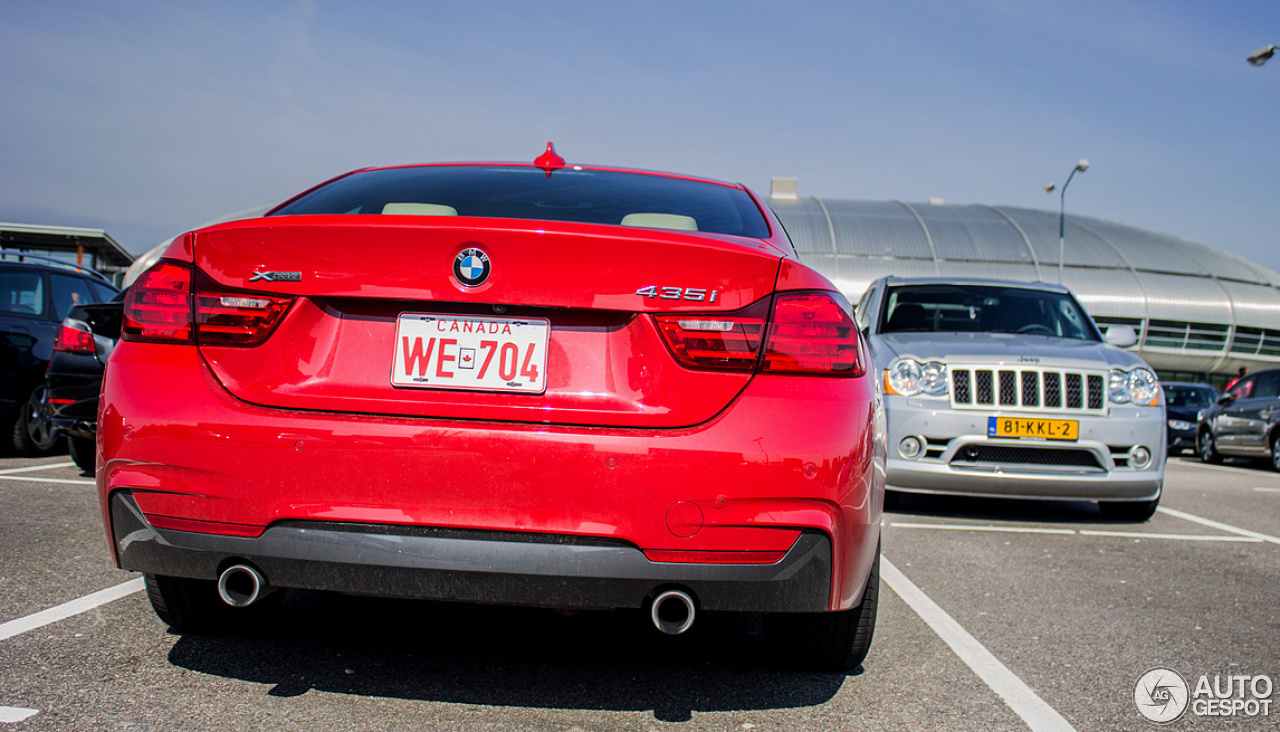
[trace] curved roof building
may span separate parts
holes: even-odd
[[[1171,236],[1084,216],[1067,215],[1060,281],[1075,292],[1100,325],[1126,324],[1134,327],[1140,339],[1134,350],[1158,370],[1181,379],[1203,374],[1234,374],[1239,367],[1255,368],[1280,363],[1280,274],[1241,257]],[[1059,282],[1059,213],[1002,206],[919,204],[890,201],[836,200],[779,195],[777,186],[770,204],[785,226],[803,261],[827,275],[855,303],[870,282],[883,275],[985,277],[1024,281]]]

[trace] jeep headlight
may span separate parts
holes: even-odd
[[[913,359],[903,358],[893,362],[886,371],[886,387],[890,393],[906,396],[914,396],[922,394],[933,396],[942,396],[948,394],[947,369],[943,363],[937,362],[921,363]]]
[[[1112,370],[1109,375],[1108,393],[1111,401],[1118,404],[1132,403],[1136,405],[1152,406],[1158,403],[1159,385],[1158,379],[1153,372],[1146,368],[1137,368],[1130,371]]]

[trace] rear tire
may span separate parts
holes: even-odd
[[[1276,430],[1273,434],[1271,440],[1271,453],[1270,460],[1272,469],[1276,471],[1280,471],[1280,430]]]
[[[148,598],[157,616],[178,633],[229,633],[253,630],[263,624],[278,608],[283,598],[283,591],[277,590],[245,608],[230,607],[219,598],[216,581],[145,574],[144,581]]]
[[[70,455],[75,465],[91,476],[95,473],[96,447],[94,439],[90,438],[68,436],[67,439]]]
[[[53,430],[46,400],[46,386],[42,383],[38,383],[19,406],[19,410],[15,418],[11,435],[13,450],[20,456],[41,456],[51,453],[58,443],[60,435]]]
[[[1103,517],[1114,520],[1130,522],[1145,522],[1153,516],[1158,506],[1159,498],[1148,501],[1124,502],[1100,501],[1099,508]]]
[[[868,653],[874,634],[878,603],[880,554],[878,549],[860,605],[847,611],[817,613],[775,613],[766,615],[764,629],[766,640],[783,657],[807,667],[831,671],[851,671],[861,665]]]
[[[1197,433],[1197,454],[1202,462],[1214,464],[1222,463],[1222,456],[1217,450],[1211,430],[1207,428]]]

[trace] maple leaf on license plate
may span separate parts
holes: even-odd
[[[426,313],[401,313],[397,321],[391,380],[394,386],[407,387],[538,393],[545,392],[547,346],[550,328],[549,320],[538,318],[512,318]]]

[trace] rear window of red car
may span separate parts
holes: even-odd
[[[364,171],[339,178],[278,208],[268,215],[343,214],[405,214],[545,220],[691,230],[765,239],[770,235],[768,224],[750,196],[741,189],[718,184],[657,175],[597,170],[557,169],[549,176],[540,168],[513,166],[458,166],[407,167]]]

